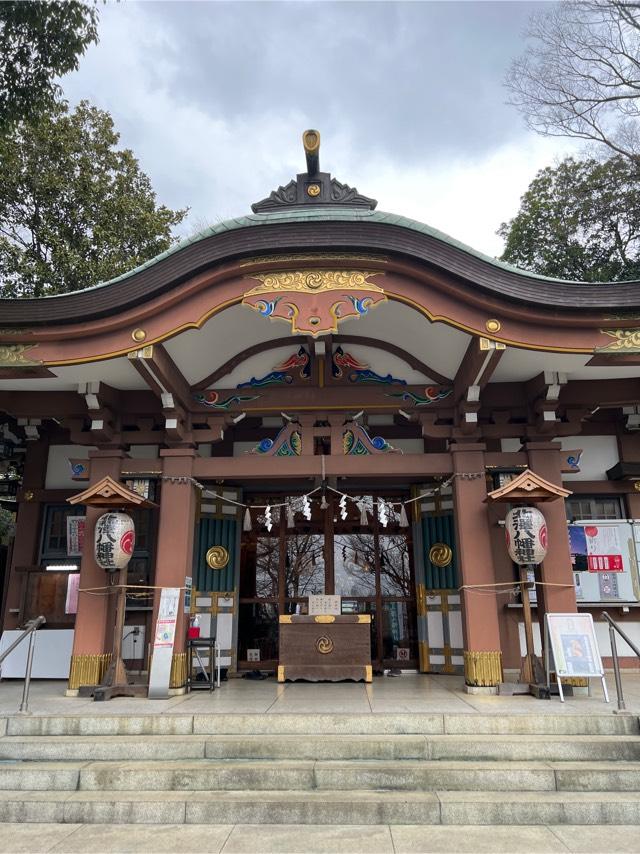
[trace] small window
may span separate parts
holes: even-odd
[[[85,515],[85,508],[81,506],[71,506],[64,504],[62,505],[45,505],[43,533],[40,559],[40,563],[50,560],[59,560],[67,558],[67,518]]]
[[[567,517],[572,521],[577,521],[593,519],[610,519],[614,520],[623,518],[623,511],[622,498],[615,496],[582,496],[578,498],[571,498],[566,500]]]

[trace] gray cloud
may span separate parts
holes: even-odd
[[[416,217],[492,254],[501,250],[494,229],[516,212],[518,199],[536,172],[567,146],[563,140],[542,140],[526,130],[516,111],[506,106],[502,80],[511,58],[523,50],[522,32],[537,3],[503,2],[400,3],[374,2],[123,2],[101,6],[100,42],[81,59],[79,70],[61,81],[71,104],[84,97],[112,114],[123,144],[132,148],[163,202],[173,207],[192,206],[181,232],[249,211],[249,206],[305,167],[299,133],[306,127],[318,127],[322,132],[321,168],[379,200],[380,208]]]
[[[230,3],[222,2],[149,3],[142,7],[152,26],[162,26],[168,37],[168,58],[173,67],[169,86],[184,99],[213,115],[222,114],[227,120],[304,109],[328,133],[347,130],[356,147],[365,155],[382,153],[406,157],[417,163],[428,154],[482,152],[523,133],[519,116],[505,104],[501,82],[510,59],[522,49],[521,33],[535,4],[512,2],[405,3],[263,2]],[[150,75],[157,56],[147,56]]]

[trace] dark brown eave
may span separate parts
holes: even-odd
[[[355,221],[282,222],[241,228],[212,235],[189,245],[132,275],[104,286],[53,298],[0,300],[0,323],[3,328],[71,323],[108,316],[144,303],[215,265],[243,257],[304,250],[354,252],[362,251],[392,254],[435,267],[488,298],[560,314],[569,313],[585,317],[605,317],[631,320],[640,310],[640,282],[625,282],[596,285],[551,281],[504,269],[443,240],[405,227],[363,220]]]

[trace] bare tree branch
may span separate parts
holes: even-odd
[[[505,82],[511,94],[509,100],[523,115],[528,126],[542,135],[574,138],[598,143],[640,165],[640,3],[628,3],[617,0],[569,0],[532,16],[527,34],[530,43],[524,54],[512,63]]]

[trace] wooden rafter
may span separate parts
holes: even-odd
[[[191,407],[192,401],[190,386],[185,378],[162,344],[157,344],[144,347],[129,354],[129,358],[154,393],[162,395],[167,394],[172,395],[176,402],[187,410]]]

